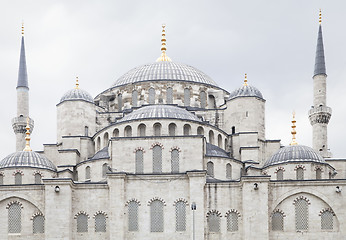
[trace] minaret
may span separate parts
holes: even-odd
[[[325,158],[331,157],[331,154],[328,149],[327,138],[327,128],[332,112],[331,108],[326,106],[326,80],[327,76],[326,72],[324,52],[322,33],[321,16],[321,11],[320,9],[319,18],[319,27],[317,45],[316,51],[315,66],[313,78],[313,105],[309,112],[309,119],[311,124],[313,128],[313,149],[321,154]]]
[[[14,131],[16,135],[16,151],[23,151],[26,145],[25,137],[26,133],[27,120],[28,118],[28,124],[30,127],[30,132],[32,132],[34,125],[34,121],[29,118],[29,92],[27,72],[25,52],[24,37],[24,26],[22,23],[22,32],[21,47],[19,67],[17,87],[16,86],[17,94],[17,116],[12,119],[12,126]]]

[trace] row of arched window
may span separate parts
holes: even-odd
[[[295,209],[295,227],[296,231],[307,231],[309,228],[309,207],[310,203],[305,197],[300,197],[294,201]],[[334,219],[335,213],[330,209],[324,209],[319,212],[320,220],[320,230],[334,230]],[[272,231],[284,231],[284,218],[287,216],[283,212],[279,210],[275,210],[271,217]]]
[[[75,215],[76,223],[76,232],[79,233],[88,232],[89,230],[89,215],[85,212],[81,211]],[[106,217],[107,219],[107,214],[101,211],[99,211],[93,216],[94,220],[94,228],[95,232],[106,232],[107,230],[107,222]]]
[[[209,177],[214,177],[214,163],[212,161],[208,161],[210,162],[207,162],[207,175],[211,176]],[[226,179],[232,179],[232,166],[229,162],[228,164],[227,162],[225,170],[225,175]]]
[[[86,166],[85,171],[85,178],[86,180],[90,180],[91,178],[91,168],[90,166]],[[106,163],[105,162],[102,166],[102,178],[106,178],[107,168],[108,170],[108,164]]]
[[[208,232],[212,233],[219,233],[220,231],[221,220],[222,214],[216,210],[212,210],[207,213]],[[227,231],[231,232],[235,232],[238,231],[239,227],[238,226],[240,214],[235,210],[229,210],[225,215],[227,223]]]
[[[23,173],[19,171],[12,174],[14,175],[13,184],[18,185],[19,185],[23,184],[22,179]],[[33,179],[33,183],[36,184],[41,184],[42,182],[42,175],[39,173],[34,173]],[[4,175],[2,172],[0,175],[0,185],[4,185]]]
[[[304,174],[305,168],[302,166],[298,166],[295,168],[296,174],[296,179],[299,180],[304,180]],[[277,180],[284,180],[284,173],[285,169],[281,167],[277,169],[275,173],[276,173],[276,176]],[[318,167],[318,168],[315,169],[315,175],[317,180],[320,179],[322,179],[322,169]],[[332,178],[332,176],[330,172],[329,174],[329,178]]]

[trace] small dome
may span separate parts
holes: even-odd
[[[226,152],[226,151],[219,147],[209,143],[206,143],[206,156],[217,157],[223,157],[230,158],[229,153]]]
[[[53,171],[56,171],[56,168],[53,163],[44,156],[39,154],[39,153],[31,151],[19,151],[21,152],[16,152],[9,155],[0,161],[0,169],[5,168],[16,168],[27,167],[45,169]]]
[[[197,121],[201,121],[197,116],[182,108],[170,105],[148,105],[150,106],[145,106],[133,111],[118,121],[121,122],[142,119],[159,119],[157,118],[164,119],[179,119]]]
[[[301,145],[289,145],[281,149],[273,155],[270,159],[265,162],[264,167],[266,167],[279,164],[293,162],[309,162],[326,163],[322,156],[316,152],[316,151],[309,147]]]
[[[200,83],[216,86],[218,85],[211,78],[201,71],[191,66],[179,63],[172,62],[166,61],[154,62],[156,63],[147,64],[137,67],[129,71],[118,79],[112,86],[113,87],[140,82],[147,81],[184,81]]]
[[[250,85],[243,85],[243,86],[232,92],[231,93],[229,99],[229,100],[232,99],[239,97],[257,97],[263,99],[264,99],[261,92],[255,87],[254,87]]]
[[[86,101],[92,103],[94,103],[94,101],[91,95],[86,91],[79,88],[74,88],[65,93],[60,100],[60,103],[64,102],[62,101],[75,100],[81,100]]]

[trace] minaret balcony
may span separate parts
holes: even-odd
[[[15,133],[24,133],[26,132],[27,118],[28,117],[19,116],[21,117],[16,117],[12,119],[12,126]],[[34,127],[34,120],[30,118],[29,119],[30,132],[32,132],[32,131]]]
[[[318,107],[314,107],[309,110],[309,116],[310,122],[312,125],[316,123],[328,124],[331,116],[332,114],[332,110],[330,107],[324,106],[320,106]]]

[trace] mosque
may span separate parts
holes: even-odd
[[[23,35],[21,40],[20,61],[17,88],[17,116],[11,120],[16,139],[16,151],[0,161],[0,239],[139,239],[143,240],[180,239],[346,239],[346,198],[346,159],[334,159],[328,148],[327,129],[332,112],[326,101],[326,87],[327,79],[320,14],[313,84],[313,105],[308,112],[313,131],[313,148],[297,144],[294,115],[292,122],[292,143],[288,146],[282,146],[280,140],[268,140],[265,135],[265,99],[261,92],[249,83],[246,76],[237,89],[230,91],[223,89],[210,77],[192,66],[172,61],[166,54],[166,40],[165,25],[162,30],[161,55],[155,62],[137,67],[124,74],[105,90],[94,97],[79,87],[78,78],[74,88],[66,92],[57,103],[57,142],[52,144],[44,144],[44,151],[33,151],[30,146],[30,135],[34,128],[34,122],[29,113],[29,88]]]

